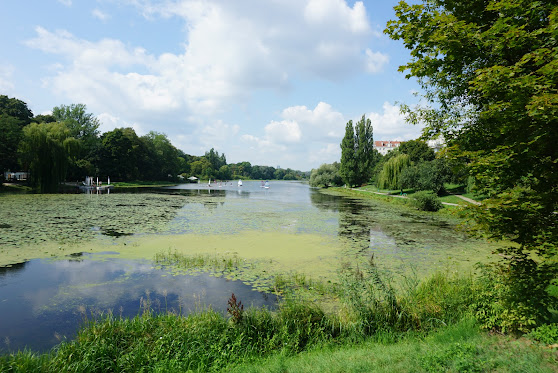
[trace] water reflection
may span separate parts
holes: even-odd
[[[335,212],[339,211],[339,207],[343,200],[341,197],[323,193],[315,189],[310,189],[310,199],[313,205],[319,209],[326,211]]]
[[[0,340],[7,343],[0,347],[1,351],[22,349],[27,347],[37,351],[44,351],[59,343],[59,336],[73,338],[86,313],[89,317],[113,310],[113,314],[131,317],[141,311],[140,300],[149,300],[152,310],[163,312],[172,310],[186,314],[205,304],[211,304],[214,309],[225,312],[228,299],[233,292],[245,305],[274,307],[276,303],[274,296],[253,291],[251,287],[239,282],[203,275],[173,275],[164,269],[154,269],[151,262],[113,259],[109,261],[95,260],[88,254],[74,256],[70,259],[51,262],[44,260],[33,260],[10,270],[10,276],[0,276],[1,297],[0,302]]]
[[[12,264],[8,266],[0,266],[0,276],[7,276],[7,275],[16,273],[24,269],[25,269],[25,267],[28,263],[28,261],[24,261],[26,262],[16,263]]]

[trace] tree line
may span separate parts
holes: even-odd
[[[273,179],[296,180],[306,178],[306,173],[295,170],[253,165],[248,162],[228,164],[225,156],[212,148],[202,156],[190,155],[175,147],[164,133],[152,131],[143,136],[138,136],[133,128],[118,128],[101,134],[99,130],[100,122],[94,115],[88,112],[84,104],[61,105],[53,108],[52,114],[34,116],[32,112],[22,100],[0,94],[0,171],[19,170],[29,171],[32,185],[42,192],[54,192],[58,190],[59,183],[66,180],[81,181],[89,174],[117,181],[148,180],[164,180],[175,181],[192,176],[202,179],[218,179],[225,180],[238,178],[253,179]]]

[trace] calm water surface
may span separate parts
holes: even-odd
[[[344,198],[320,193],[299,182],[270,182],[270,189],[262,188],[260,181],[245,181],[241,188],[235,182],[225,184],[184,184],[174,187],[96,195],[77,194],[0,196],[3,207],[0,211],[0,257],[16,254],[25,256],[26,251],[45,242],[74,242],[78,248],[80,242],[97,242],[101,245],[144,234],[229,234],[245,231],[280,231],[290,234],[309,233],[337,239],[344,250],[352,255],[374,255],[393,266],[433,266],[453,260],[458,261],[473,261],[470,247],[478,244],[455,230],[452,220],[403,211],[388,204]],[[44,351],[65,338],[72,339],[85,314],[89,317],[109,312],[117,315],[132,316],[141,312],[140,302],[149,299],[151,307],[157,311],[173,310],[186,313],[202,304],[224,311],[228,299],[233,292],[247,305],[272,307],[276,302],[273,296],[257,292],[243,283],[204,275],[172,275],[166,268],[155,268],[151,261],[127,260],[110,257],[103,261],[103,254],[77,254],[59,260],[35,259],[28,257],[9,267],[0,267],[0,347],[2,351],[28,348]]]

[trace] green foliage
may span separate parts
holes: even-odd
[[[10,98],[5,95],[0,95],[0,116],[5,116],[14,118],[17,120],[17,124],[21,127],[23,127],[31,123],[33,116],[32,111],[28,108],[26,103],[18,99],[14,98]]]
[[[382,189],[402,189],[401,176],[403,170],[411,165],[410,157],[406,154],[399,154],[385,162],[381,171],[378,177],[378,186]]]
[[[309,185],[315,187],[325,188],[333,186],[343,186],[343,181],[339,173],[340,165],[336,161],[332,164],[323,164],[317,169],[313,169],[310,176]]]
[[[31,123],[23,129],[23,138],[20,145],[19,152],[24,165],[31,171],[31,177],[34,184],[42,193],[57,192],[59,183],[65,179],[67,169],[71,159],[78,153],[79,145],[76,139],[70,136],[68,128],[62,123],[55,122],[46,124]]]
[[[557,303],[555,298],[549,295],[546,290],[549,279],[555,277],[555,269],[548,268],[548,264],[536,262],[525,254],[518,254],[515,248],[503,252],[505,261],[487,266],[482,266],[479,278],[475,285],[476,300],[471,307],[473,313],[483,328],[508,333],[525,333],[538,326],[548,322],[550,316],[549,307],[556,307]],[[511,254],[512,258],[505,258]]]
[[[371,177],[376,159],[375,158],[375,151],[373,147],[374,143],[373,136],[373,130],[370,118],[366,119],[364,115],[363,115],[360,121],[356,123],[355,139],[356,151],[356,155],[355,153],[358,169],[357,184],[363,184],[369,182]]]
[[[88,146],[90,141],[95,141],[99,134],[98,128],[100,124],[99,120],[92,114],[86,112],[86,105],[82,104],[72,104],[70,105],[61,105],[58,107],[54,107],[52,111],[52,117],[58,122],[64,122],[69,130],[71,136],[77,139],[82,139]]]
[[[431,192],[425,191],[419,191],[421,192],[414,193],[411,197],[413,202],[413,206],[422,211],[434,211],[432,212],[438,211],[444,207],[439,197],[435,194]]]
[[[101,146],[98,156],[98,160],[99,174],[109,176],[114,180],[122,181],[137,180],[141,178],[142,161],[147,158],[148,153],[144,141],[143,143],[132,128],[117,128],[101,135]]]
[[[340,169],[340,174],[345,184],[351,187],[364,184],[369,181],[373,173],[375,164],[377,160],[377,153],[373,148],[373,131],[370,119],[366,119],[364,114],[360,121],[353,128],[353,122],[349,121],[346,125],[345,135],[340,145],[342,150]]]
[[[0,172],[7,170],[16,171],[18,167],[18,156],[17,151],[19,143],[23,136],[22,128],[26,125],[30,123],[33,116],[32,112],[28,108],[26,103],[16,98],[10,98],[4,95],[0,95]]]
[[[558,344],[558,323],[552,323],[550,324],[546,324],[542,325],[531,331],[528,335],[528,337],[541,343],[549,345],[554,345]]]
[[[398,149],[400,153],[409,155],[411,162],[416,163],[435,160],[435,155],[434,150],[429,147],[424,141],[420,140],[410,140],[401,143]]]
[[[477,230],[495,239],[508,239],[518,244],[508,252],[508,265],[513,266],[527,253],[538,256],[539,260],[554,262],[558,251],[558,226],[555,213],[558,209],[558,153],[555,148],[558,141],[558,73],[558,5],[554,2],[519,0],[500,0],[488,2],[457,0],[453,1],[425,0],[419,4],[410,5],[402,0],[395,8],[397,20],[389,22],[385,31],[391,38],[402,41],[411,52],[411,60],[399,70],[419,79],[430,106],[413,109],[404,107],[410,121],[426,123],[425,136],[443,134],[448,143],[448,155],[467,164],[476,192],[487,197],[481,207],[473,209],[470,217]],[[505,305],[511,314],[503,317],[512,321],[497,319],[489,323],[504,328],[523,330],[538,322],[542,311],[533,313]],[[539,287],[547,289],[552,279],[545,275]],[[554,273],[550,266],[537,268]],[[529,273],[538,276],[539,271]]]
[[[401,173],[401,184],[402,188],[406,188],[424,191],[429,190],[440,196],[445,192],[444,185],[451,178],[451,173],[445,159],[440,158],[432,161],[427,161],[405,168]]]
[[[346,125],[345,135],[340,145],[341,147],[341,159],[339,172],[346,185],[351,187],[357,184],[357,176],[358,166],[355,153],[355,147],[356,149],[354,129],[352,121],[349,121]]]
[[[394,286],[395,283],[388,273],[381,271],[376,265],[372,257],[368,263],[361,268],[346,266],[341,273],[341,295],[344,302],[355,317],[353,321],[360,335],[370,335],[382,331],[388,331],[399,332],[412,330],[423,331],[431,330],[443,325],[452,324],[462,319],[467,313],[467,308],[473,299],[472,288],[472,280],[468,278],[453,278],[443,274],[437,274],[420,283],[413,277],[407,278],[402,287],[398,289]]]
[[[7,170],[16,171],[18,166],[18,156],[17,151],[18,145],[23,135],[22,127],[20,126],[20,122],[17,118],[3,114],[0,114],[0,170],[3,178],[3,170]]]

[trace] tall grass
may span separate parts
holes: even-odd
[[[286,292],[275,312],[264,308],[243,309],[241,300],[231,296],[228,316],[206,307],[186,316],[172,313],[156,314],[151,308],[147,299],[137,317],[129,319],[110,314],[87,321],[75,340],[61,344],[49,354],[35,355],[29,352],[20,352],[0,357],[0,371],[88,372],[185,371],[209,372],[227,369],[274,356],[290,357],[304,351],[325,351],[340,345],[353,345],[376,343],[389,344],[412,337],[420,341],[429,333],[461,323],[470,318],[469,307],[475,297],[472,278],[451,276],[442,272],[420,282],[412,277],[397,282],[379,269],[372,258],[367,264],[345,265],[340,274],[339,286],[332,290],[338,298],[338,304],[334,311],[328,311],[294,292]],[[447,348],[427,352],[421,347],[424,358],[411,361],[423,371],[460,370],[450,358],[461,355],[463,367],[470,371],[481,371],[485,368],[492,369],[493,365],[474,365],[481,352],[475,343],[463,344],[454,341],[456,333],[446,337]],[[299,283],[306,283],[302,277],[297,277]],[[431,342],[440,347],[441,342]]]

